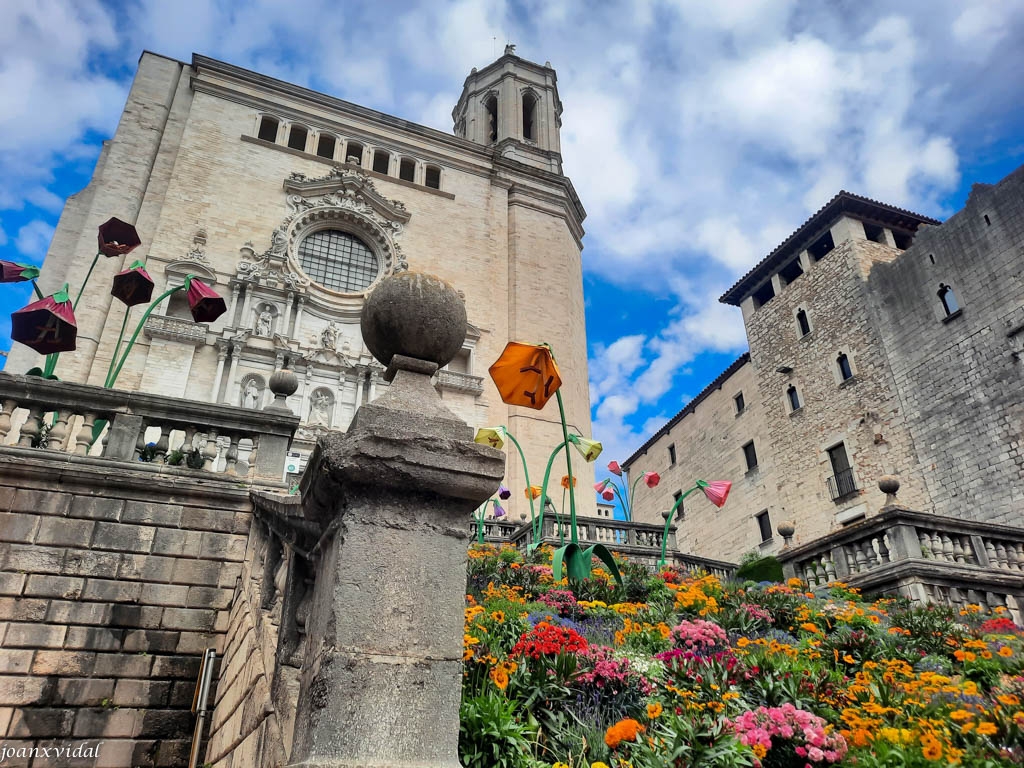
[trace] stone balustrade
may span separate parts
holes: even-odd
[[[483,377],[443,369],[436,372],[435,387],[439,389],[444,389],[476,395],[483,394]]]
[[[990,608],[1005,606],[1019,622],[1024,605],[1024,529],[945,517],[889,506],[878,515],[796,548],[786,548],[779,556],[787,575],[803,578],[813,587],[836,581],[845,582],[871,593],[898,594],[915,600],[956,605],[977,604]]]
[[[197,323],[189,319],[158,315],[152,315],[145,321],[144,332],[147,338],[160,338],[196,346],[205,343],[209,326],[203,323]]]
[[[197,471],[271,482],[281,482],[286,454],[300,418],[282,410],[254,410],[156,395],[0,373],[0,445],[131,462],[146,460],[165,466],[170,458],[181,465],[181,471]]]

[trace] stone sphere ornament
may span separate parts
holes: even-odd
[[[791,521],[781,521],[777,526],[777,532],[785,539],[791,539],[795,532],[795,523]]]
[[[894,475],[887,474],[880,477],[878,483],[879,490],[887,495],[895,495],[898,491],[900,487],[900,481],[898,477]]]
[[[269,378],[268,387],[275,397],[274,401],[264,409],[269,410],[282,410],[291,412],[286,403],[287,399],[297,391],[299,384],[298,378],[294,372],[285,366],[274,371]]]
[[[368,296],[361,312],[361,332],[367,348],[382,365],[389,366],[395,354],[435,363],[440,367],[450,362],[461,349],[467,333],[467,316],[464,302],[455,288],[447,282],[433,275],[407,271],[398,273],[381,281]]]

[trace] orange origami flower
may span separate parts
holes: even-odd
[[[568,475],[562,476],[561,481],[561,485],[564,489],[568,489],[570,484]],[[577,479],[575,476],[572,479],[572,486],[575,487]]]
[[[562,385],[559,371],[549,348],[545,346],[525,344],[517,342],[509,342],[501,355],[489,369],[489,373],[504,403],[540,410]]]
[[[524,489],[524,494],[527,499],[536,499],[540,497],[542,490],[543,489],[539,486],[534,485]]]

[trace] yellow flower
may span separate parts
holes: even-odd
[[[942,745],[933,735],[925,733],[921,736],[922,750],[922,755],[929,760],[937,760],[941,758],[942,754]]]
[[[509,676],[503,665],[492,669],[490,673],[490,676],[495,685],[502,691],[506,689],[509,683]]]
[[[1004,657],[1009,657],[1013,655],[1013,651],[1011,647],[1007,646],[1004,646],[999,649],[998,654]]]
[[[763,744],[758,743],[753,746],[753,751],[756,757],[760,760],[764,758],[767,754],[767,750]]]
[[[973,714],[967,710],[959,709],[950,713],[949,717],[955,721],[968,720],[973,718]]]
[[[478,429],[473,442],[489,445],[499,450],[503,448],[505,442],[506,434],[504,427],[485,427]]]
[[[998,732],[998,728],[995,723],[985,721],[979,724],[976,732],[981,735],[993,735]]]
[[[647,705],[647,714],[649,719],[656,719],[663,713],[663,705],[659,702],[654,702]]]
[[[602,762],[598,761],[591,764],[591,768],[609,768],[609,766]]]
[[[505,619],[505,615],[503,611],[498,610],[491,613],[490,618],[497,623],[504,623]]]
[[[562,762],[557,762],[552,765],[552,768],[569,768],[571,767],[567,764]]]
[[[581,437],[574,435],[570,435],[569,440],[587,462],[592,462],[596,460],[603,450],[603,446],[600,442]]]

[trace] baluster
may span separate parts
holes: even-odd
[[[858,572],[856,565],[856,561],[850,546],[845,544],[841,546],[842,554],[846,563],[848,573],[854,573]]]
[[[154,463],[165,463],[167,454],[169,449],[169,439],[172,426],[163,423],[160,427],[160,435],[156,443]]]
[[[3,402],[2,412],[0,410],[0,443],[6,443],[6,439],[10,431],[13,411],[17,408],[17,401],[6,398]]]
[[[926,531],[922,530],[918,532],[918,536],[921,547],[921,556],[927,559],[932,558],[931,544],[929,536]]]
[[[237,434],[233,433],[229,437],[230,442],[226,454],[226,462],[225,473],[231,475],[237,475],[237,467],[239,438]]]
[[[870,568],[874,568],[880,563],[875,548],[875,537],[871,537],[863,542],[863,544],[867,561]]]
[[[948,534],[942,534],[942,548],[943,556],[946,562],[953,562],[953,546],[951,538]]]
[[[1013,542],[1005,542],[1005,548],[1007,560],[1007,568],[1010,570],[1018,570],[1018,561],[1016,549]]]
[[[1015,543],[1013,546],[1015,557],[1014,565],[1017,571],[1024,570],[1024,546],[1020,543]]]
[[[887,535],[888,534],[884,533],[878,537],[878,552],[881,565],[882,564],[886,564],[891,562],[890,551],[886,543]]]
[[[210,430],[207,434],[207,440],[205,448],[203,452],[204,458],[204,471],[214,472],[219,450],[217,439],[218,435],[216,430]]]
[[[938,560],[943,560],[942,543],[940,534],[934,530],[931,534],[931,547],[934,558]]]
[[[823,564],[825,571],[826,577],[829,582],[836,580],[836,572],[833,564],[831,560],[828,560],[823,557]]]
[[[984,545],[988,560],[991,565],[996,563],[996,553],[994,544],[991,539],[984,539]]]
[[[185,428],[183,441],[179,449],[184,453],[187,454],[192,450],[197,429],[194,425],[189,425]]]
[[[964,554],[964,549],[961,538],[958,536],[954,536],[952,540],[953,542],[953,555],[956,563],[966,563],[966,558]]]
[[[143,419],[140,425],[139,431],[133,456],[133,461],[140,461],[142,453],[146,446],[146,433],[149,425],[147,420]]]
[[[31,447],[34,440],[39,436],[41,428],[42,411],[39,406],[33,406],[29,408],[29,412],[26,420],[22,427],[18,446],[23,447]]]
[[[108,414],[105,418],[107,423],[100,436],[99,452],[95,455],[101,456],[105,456],[107,446],[111,432],[111,427],[113,423],[113,416]],[[90,435],[93,428],[90,424]]]
[[[1002,542],[997,541],[995,544],[997,563],[999,568],[1003,569],[1007,568],[1007,559],[1006,550]]]
[[[46,448],[50,450],[62,450],[64,446],[64,441],[67,435],[69,414],[67,410],[54,411],[55,416],[55,420],[46,437]]]
[[[856,541],[853,545],[855,552],[857,567],[857,573],[866,570],[867,562],[866,556],[863,550],[862,544]]]
[[[255,435],[251,437],[252,445],[248,456],[246,460],[248,467],[248,479],[254,479],[256,472],[256,464],[259,442],[259,435]]]

